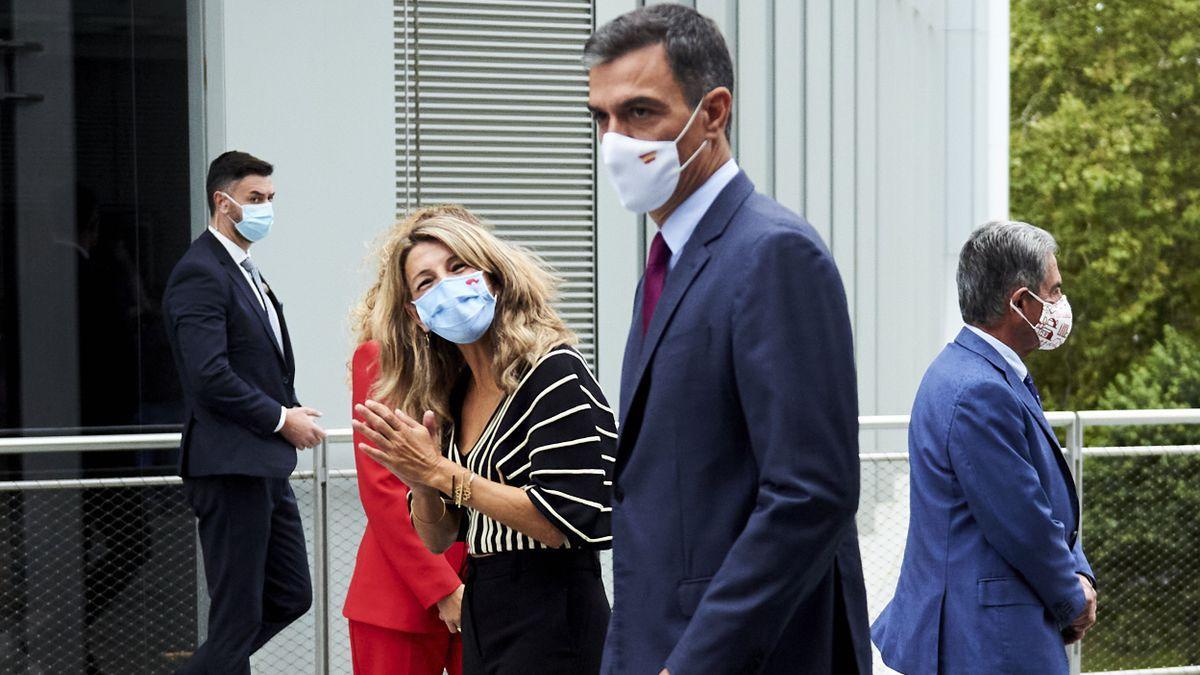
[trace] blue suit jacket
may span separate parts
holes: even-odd
[[[1057,440],[1036,399],[1000,354],[980,337],[965,328],[931,365],[918,389],[909,429],[910,521],[904,558],[895,596],[876,621],[871,632],[886,664],[903,673],[1067,673],[1068,666],[1060,631],[1082,612],[1085,600],[1076,572],[1093,576],[1078,539],[1079,510],[1074,484]]]
[[[278,348],[267,316],[250,285],[220,242],[207,230],[195,240],[173,270],[164,293],[163,309],[168,335],[185,394],[185,418],[180,469],[181,476],[232,474],[286,478],[297,464],[297,450],[274,430],[279,422],[282,407],[298,406],[294,388],[294,360],[282,307],[272,291],[266,295],[275,306],[282,329],[284,350]]]
[[[620,404],[622,415],[613,492],[614,602],[602,673],[658,673],[663,666],[678,674],[870,672],[870,657],[865,595],[854,519],[859,497],[856,382],[850,326],[843,288],[835,264],[816,232],[798,216],[760,194],[743,172],[726,186],[699,223],[667,280],[646,336],[642,337],[640,290],[624,361]]]

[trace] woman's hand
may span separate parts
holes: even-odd
[[[437,602],[439,617],[446,625],[448,629],[451,633],[462,633],[461,607],[465,586],[460,584],[452,593]]]
[[[440,438],[434,414],[430,411],[425,412],[423,422],[417,422],[399,410],[393,410],[369,398],[364,404],[355,405],[355,410],[363,421],[356,419],[352,421],[354,429],[368,439],[370,443],[359,443],[358,448],[391,471],[413,489],[432,490],[441,463],[446,461],[442,455],[436,439]]]

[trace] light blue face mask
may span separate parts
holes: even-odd
[[[239,203],[226,193],[222,192],[230,201],[242,209],[242,220],[234,223],[235,228],[241,236],[251,242],[258,242],[269,234],[274,221],[273,206],[271,202],[243,205]]]
[[[496,299],[488,288],[482,271],[467,275],[445,278],[413,303],[422,322],[434,333],[451,342],[458,344],[469,344],[478,341],[486,332],[494,319]]]

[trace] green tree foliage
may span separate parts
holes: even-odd
[[[1084,462],[1084,535],[1087,552],[1101,583],[1101,611],[1096,628],[1087,637],[1084,648],[1085,670],[1108,670],[1200,664],[1200,536],[1200,455],[1137,457],[1090,457]],[[1098,402],[1101,409],[1150,409],[1200,407],[1200,343],[1167,326],[1162,339],[1106,388]],[[1091,446],[1185,445],[1200,443],[1200,427],[1175,426],[1103,428],[1090,432],[1085,440]]]
[[[1036,224],[1054,233],[1060,244],[1059,262],[1076,318],[1075,331],[1062,349],[1034,357],[1031,365],[1049,407],[1065,410],[1200,407],[1200,0],[1012,0],[1010,205],[1013,217]],[[1084,470],[1084,542],[1101,585],[1099,622],[1084,642],[1084,670],[1181,666],[1200,663],[1200,455],[1087,458]],[[1200,443],[1199,427],[1131,427],[1089,430],[1087,445],[1127,446]]]
[[[1058,238],[1065,287],[1077,317],[1075,332],[1065,346],[1051,356],[1041,355],[1031,364],[1050,408],[1067,409],[1093,408],[1107,385],[1161,338],[1163,327],[1170,324],[1187,335],[1200,335],[1200,145],[1200,0],[1116,0],[1103,2],[1072,0],[1013,0],[1012,7],[1011,100],[1011,208],[1013,217],[1044,227]]]

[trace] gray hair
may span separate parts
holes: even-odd
[[[610,62],[630,52],[655,44],[664,44],[672,72],[690,107],[696,107],[706,94],[719,87],[725,87],[732,93],[734,89],[734,70],[729,50],[719,29],[713,21],[691,8],[675,4],[660,4],[639,8],[617,17],[594,32],[584,46],[583,63],[587,69]],[[726,127],[726,135],[730,133],[732,112]]]
[[[961,251],[957,271],[957,281],[959,305],[964,322],[973,325],[986,326],[991,325],[1009,311],[1008,302],[1013,292],[1024,287],[1038,294],[1045,278],[1049,257],[1057,252],[1057,245],[1053,236],[1045,230],[1026,223],[1013,221],[992,221],[976,229],[970,236]]]

